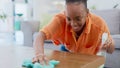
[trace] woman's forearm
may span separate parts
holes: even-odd
[[[43,32],[39,32],[39,33],[36,38],[34,42],[35,55],[37,56],[40,55],[44,55],[44,40],[46,40],[46,37],[44,33]]]

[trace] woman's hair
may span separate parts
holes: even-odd
[[[66,0],[66,4],[71,3],[76,3],[74,2],[83,3],[87,9],[87,0]]]

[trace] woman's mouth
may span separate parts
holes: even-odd
[[[73,27],[74,32],[75,31],[79,31],[80,29],[80,27],[76,26],[77,27]]]

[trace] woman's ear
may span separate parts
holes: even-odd
[[[87,7],[87,13],[89,13],[89,9]]]
[[[66,14],[66,10],[65,9],[63,13]]]
[[[88,7],[86,11],[87,11],[87,16],[88,18],[89,11]]]

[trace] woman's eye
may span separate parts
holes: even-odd
[[[67,19],[68,21],[72,21],[71,20],[68,16]]]
[[[77,21],[80,21],[80,18],[76,18]]]

